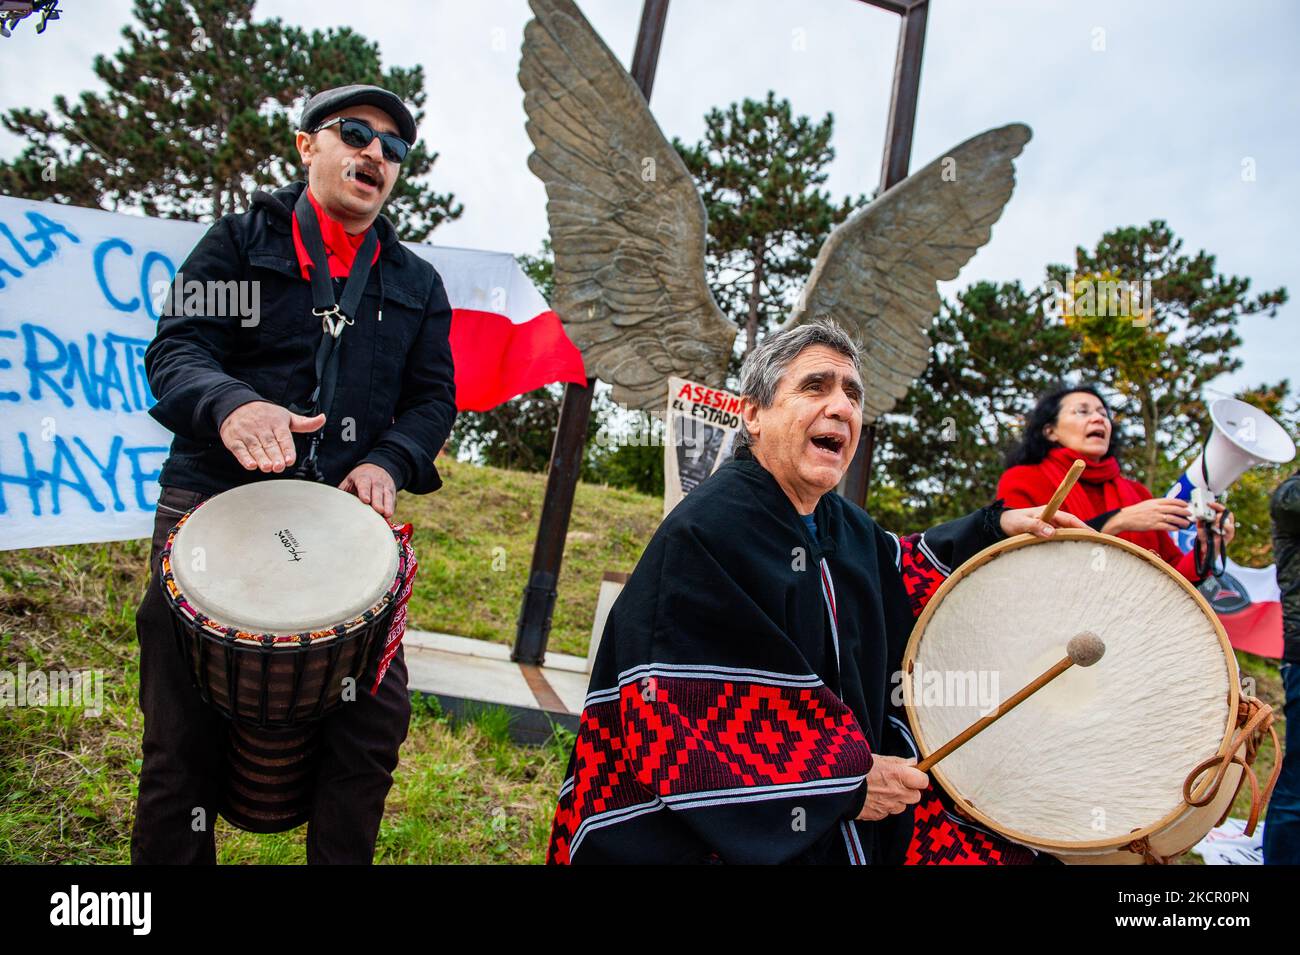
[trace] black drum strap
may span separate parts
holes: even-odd
[[[305,247],[311,259],[309,269],[314,315],[321,319],[322,337],[316,353],[314,366],[316,383],[307,403],[290,405],[290,411],[304,415],[330,414],[337,382],[339,356],[343,331],[354,322],[368,277],[378,240],[374,228],[368,229],[345,282],[341,301],[336,302],[326,252],[317,216],[304,188],[295,206],[294,212]],[[316,458],[323,428],[313,434],[308,454],[295,472],[295,476],[323,482]]]

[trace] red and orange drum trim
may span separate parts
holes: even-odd
[[[170,532],[160,557],[162,577],[166,598],[185,619],[192,622],[208,634],[226,642],[242,642],[264,647],[282,644],[310,645],[335,639],[368,625],[384,612],[399,595],[405,582],[408,546],[401,526],[392,528],[399,555],[398,571],[393,582],[376,604],[358,617],[325,629],[278,635],[251,632],[228,626],[208,617],[189,602],[174,579],[171,559],[175,539],[181,528],[205,502],[201,502],[179,519]]]

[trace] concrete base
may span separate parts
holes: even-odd
[[[436,696],[444,710],[463,719],[486,707],[501,707],[511,714],[511,735],[517,742],[535,744],[547,741],[556,724],[576,732],[588,685],[587,661],[583,658],[548,651],[544,668],[512,662],[508,645],[432,632],[408,630],[403,641],[410,690]]]

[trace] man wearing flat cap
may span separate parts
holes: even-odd
[[[201,701],[177,646],[158,578],[158,555],[178,517],[211,495],[252,481],[293,477],[322,480],[352,493],[387,519],[399,490],[426,494],[441,486],[434,459],[450,433],[456,412],[449,330],[452,310],[435,268],[405,249],[382,210],[417,134],[415,120],[399,96],[377,86],[353,85],[316,93],[303,110],[296,143],[308,180],[252,196],[249,212],[223,216],[198,243],[176,275],[176,282],[253,283],[260,308],[254,319],[165,310],[144,361],[156,402],[150,413],[175,435],[164,465],[150,560],[150,584],[136,616],[140,651],[140,700],[144,718],[143,760],[132,838],[132,861],[138,863],[212,863],[226,732],[222,716]],[[321,721],[306,849],[309,863],[369,863],[410,713],[406,670],[400,649],[372,695],[376,663],[358,683],[357,698]]]

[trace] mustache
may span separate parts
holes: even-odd
[[[368,161],[354,161],[348,164],[346,172],[352,179],[363,175],[371,179],[378,185],[383,186],[385,179],[385,170],[380,166]]]

